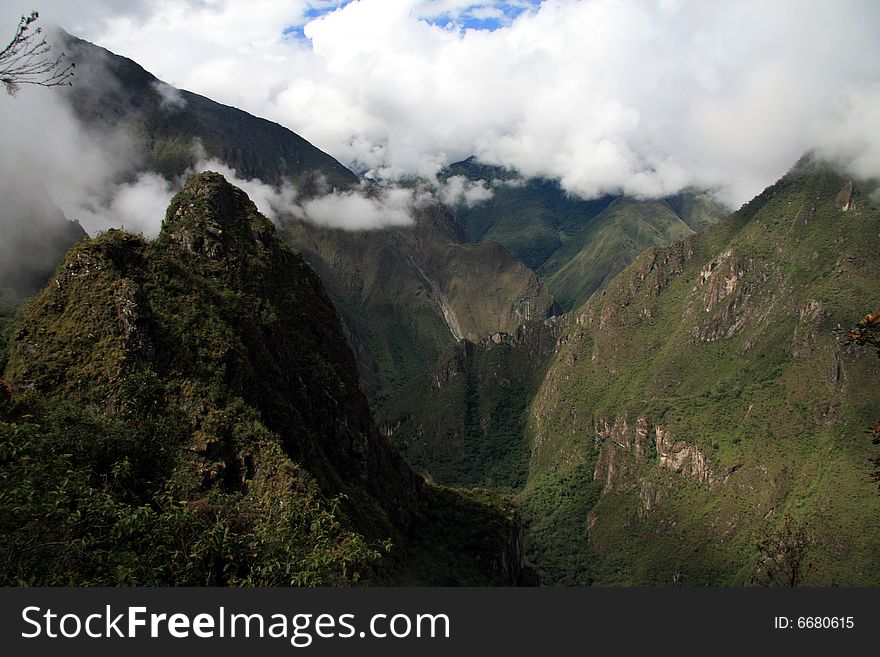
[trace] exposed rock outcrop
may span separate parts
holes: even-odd
[[[685,313],[697,322],[691,329],[691,337],[702,342],[711,342],[721,339],[729,339],[740,333],[747,326],[756,322],[762,322],[787,295],[778,268],[770,262],[743,257],[731,250],[726,250],[708,263],[701,270]]]
[[[853,198],[854,188],[853,181],[849,180],[843,187],[838,194],[835,200],[835,208],[845,212],[855,209],[855,203]]]
[[[659,458],[658,466],[680,473],[685,479],[700,483],[712,483],[712,473],[706,456],[699,448],[682,440],[676,440],[669,431],[660,425],[655,425],[655,445],[657,454]]]
[[[605,416],[596,420],[595,433],[596,446],[600,449],[594,472],[594,480],[604,482],[603,495],[611,492],[622,493],[643,484],[644,467],[651,466],[679,473],[685,480],[699,484],[713,484],[713,474],[708,458],[696,445],[674,437],[668,429],[661,425],[652,425],[647,418],[638,415],[633,422],[627,413],[620,413],[612,424]],[[648,508],[657,503],[657,490],[642,488],[643,505]]]

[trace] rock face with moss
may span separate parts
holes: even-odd
[[[194,175],[170,205],[159,237],[153,242],[114,230],[72,248],[48,286],[29,303],[16,333],[5,377],[2,465],[3,506],[19,504],[24,513],[3,515],[2,540],[6,583],[271,584],[340,584],[364,579],[391,582],[428,572],[417,564],[426,552],[417,539],[429,516],[454,514],[461,495],[428,489],[376,429],[358,382],[357,368],[333,306],[311,266],[276,237],[274,227],[243,193],[216,174]],[[492,504],[479,504],[484,520],[497,517],[496,529],[475,552],[452,538],[431,548],[468,575],[461,583],[513,582],[509,567],[492,566],[506,551],[516,520]]]
[[[864,434],[880,407],[877,357],[846,344],[843,328],[879,305],[877,246],[880,216],[866,183],[848,181],[831,166],[806,157],[787,175],[733,215],[703,233],[670,246],[647,250],[603,291],[569,316],[556,357],[531,408],[529,482],[523,494],[527,556],[539,565],[543,579],[550,582],[620,584],[742,584],[761,580],[759,540],[797,525],[809,536],[807,584],[876,585],[880,576],[880,501],[870,479],[871,444]]]

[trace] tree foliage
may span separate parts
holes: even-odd
[[[880,357],[880,311],[876,311],[867,315],[853,328],[847,332],[847,343],[862,346],[876,348],[878,357]],[[871,438],[874,445],[880,445],[880,420],[875,420],[866,432]],[[877,482],[880,488],[880,456],[869,459],[875,469],[872,475],[873,480]]]
[[[847,336],[847,343],[862,346],[868,346],[878,349],[878,357],[880,357],[880,311],[876,311],[865,316],[855,327],[848,331]]]
[[[758,549],[761,555],[752,578],[752,582],[763,586],[784,587],[798,587],[809,568],[808,558],[810,548],[815,542],[810,531],[805,525],[794,520],[786,514],[780,529],[765,536],[758,541]]]
[[[42,28],[32,26],[39,18],[39,12],[33,11],[29,15],[21,17],[12,40],[0,53],[0,80],[9,95],[15,96],[23,84],[51,87],[71,85],[70,79],[74,74],[75,63],[64,64],[62,59],[66,56],[63,52],[55,57],[50,56],[51,47],[43,35]]]
[[[251,480],[240,490],[230,490],[217,484],[195,489],[180,485],[180,476],[152,484],[145,481],[149,455],[136,446],[146,442],[163,452],[161,444],[178,439],[174,434],[155,440],[163,425],[139,415],[123,423],[73,404],[48,402],[32,392],[19,397],[0,379],[0,585],[137,586],[188,585],[280,586],[289,585],[348,585],[358,582],[390,547],[386,544],[368,544],[361,535],[342,527],[337,499],[323,499],[310,476],[290,462],[271,444],[260,445],[273,476]]]

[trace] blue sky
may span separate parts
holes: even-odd
[[[472,30],[483,30],[492,31],[508,26],[523,13],[536,10],[540,7],[542,0],[517,0],[513,2],[461,2],[449,3],[441,1],[432,3],[437,7],[433,8],[430,1],[422,8],[426,12],[417,14],[418,18],[434,25],[449,29],[461,31]],[[354,0],[344,0],[340,2],[329,2],[318,0],[304,11],[304,21],[300,24],[287,26],[283,32],[285,36],[306,39],[303,26],[310,21],[330,13],[351,3]]]

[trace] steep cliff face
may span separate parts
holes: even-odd
[[[357,368],[333,305],[311,267],[276,236],[274,228],[243,192],[211,173],[193,176],[169,207],[160,236],[154,242],[113,230],[72,249],[47,288],[30,302],[15,337],[5,377],[15,395],[4,431],[27,416],[30,405],[47,416],[48,433],[35,429],[45,451],[3,461],[2,476],[24,494],[35,484],[29,464],[66,454],[83,489],[72,492],[71,503],[85,514],[77,530],[100,548],[103,562],[87,557],[69,566],[68,582],[114,583],[122,573],[134,583],[339,584],[366,576],[398,582],[402,563],[419,560],[419,551],[409,546],[439,494],[427,488],[377,430],[358,384]],[[176,539],[169,509],[175,513],[207,512],[212,520],[207,535],[224,537],[206,545],[196,564],[187,551],[170,558],[161,550]],[[469,552],[452,539],[434,546],[435,553],[469,564],[474,584],[494,580],[484,554]],[[36,513],[4,526],[2,547],[11,551],[40,523]],[[125,522],[132,524],[131,535],[118,549],[96,534],[100,519],[88,514],[119,516],[108,531],[114,537]],[[500,520],[486,542],[501,553],[515,527]],[[57,583],[38,572],[4,572],[4,579]],[[176,520],[185,534],[206,531],[193,518]],[[140,565],[127,549],[152,542]],[[82,505],[86,493],[107,501],[96,511]],[[450,493],[450,507],[441,506],[442,513],[454,513],[458,497]],[[10,451],[24,450],[13,427]],[[121,491],[110,484],[121,472],[127,473]],[[486,505],[482,522],[497,514]],[[67,545],[63,539],[45,545]],[[395,547],[386,555],[387,540]]]
[[[685,441],[674,438],[669,431],[661,425],[652,426],[646,417],[637,417],[633,424],[626,413],[621,413],[611,424],[607,418],[598,418],[596,425],[596,446],[599,450],[592,479],[603,483],[602,494],[612,493],[623,494],[640,485],[640,515],[647,514],[660,500],[659,494],[650,481],[653,469],[659,469],[679,473],[684,480],[700,484],[713,484],[715,479],[709,460],[699,448]]]
[[[523,508],[527,523],[526,554],[542,567],[542,576],[550,581],[622,583],[747,583],[757,561],[756,537],[777,529],[786,515],[811,527],[812,582],[865,584],[876,576],[880,505],[867,478],[870,444],[862,438],[880,403],[872,378],[878,371],[876,359],[847,346],[840,331],[880,303],[875,283],[880,214],[867,195],[828,166],[806,158],[781,180],[735,214],[697,237],[644,253],[605,290],[572,314],[553,363],[532,408],[530,477]],[[551,491],[572,490],[559,505],[550,506]]]

